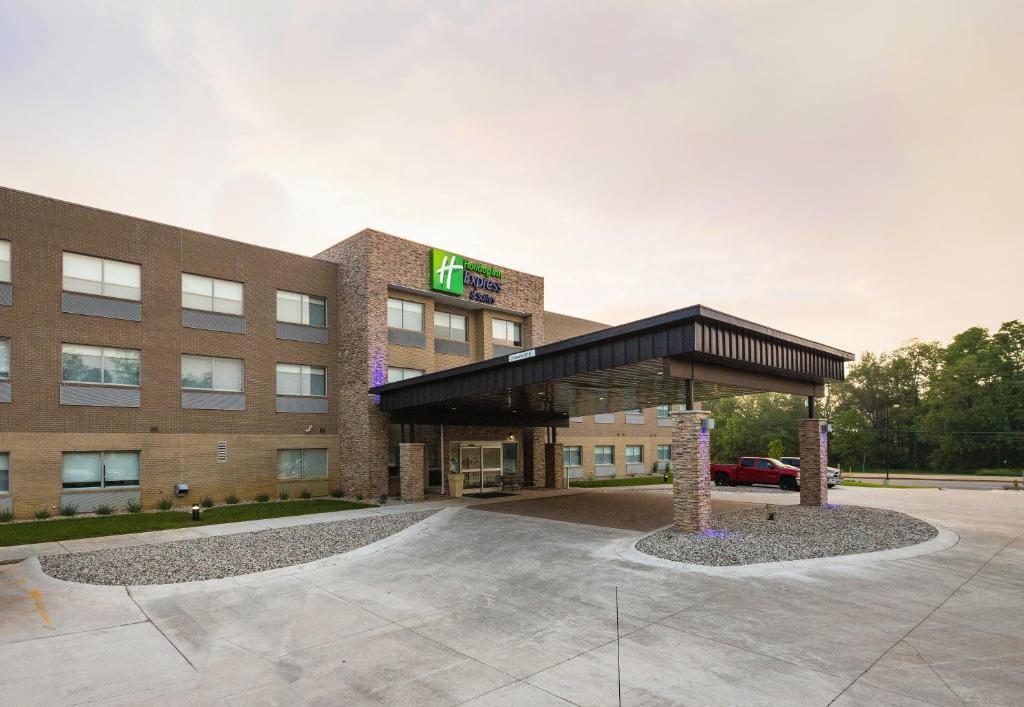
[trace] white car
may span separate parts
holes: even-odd
[[[842,473],[840,469],[831,467],[826,467],[827,473],[827,485],[829,489],[834,487],[842,482]],[[800,466],[800,457],[781,457],[780,461],[785,464],[799,468]]]

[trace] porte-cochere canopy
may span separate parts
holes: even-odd
[[[844,363],[854,360],[853,354],[782,332],[699,305],[545,345],[508,356],[499,357],[372,388],[369,393],[379,396],[381,408],[395,423],[521,426],[565,426],[569,418],[659,405],[706,400],[760,392],[777,392],[812,396],[821,394],[825,382],[844,380]]]

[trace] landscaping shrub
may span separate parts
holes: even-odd
[[[99,505],[95,510],[95,513],[99,515],[110,515],[114,510],[108,505]]]
[[[290,494],[287,492],[283,492],[279,494],[279,500],[283,501],[287,501],[290,497]]]
[[[363,499],[363,494],[359,493],[356,494],[356,498],[358,501],[362,501]]]
[[[330,492],[330,495],[334,498],[344,498],[344,492],[342,488],[338,487]]]
[[[13,519],[13,515],[12,511],[4,509],[6,510],[0,510],[0,523],[5,523],[9,522]]]
[[[160,510],[166,511],[171,509],[173,504],[169,499],[163,499],[159,502],[158,506]]]
[[[256,502],[263,503],[268,502],[270,497],[266,494],[260,494],[255,497]]]
[[[312,497],[312,493],[307,489],[303,489],[303,490],[299,496],[303,499],[309,499]]]
[[[77,506],[72,504],[68,504],[61,507],[60,511],[60,515],[67,517],[75,516],[78,512]]]
[[[130,513],[134,514],[136,513],[140,513],[142,509],[140,503],[133,501],[128,501],[126,505],[126,510]]]
[[[35,513],[35,518],[38,520],[44,520],[50,518],[50,512],[45,509],[41,509]]]
[[[229,505],[233,505],[238,503],[239,501],[238,497],[233,493],[225,497],[225,503]]]
[[[202,507],[207,508],[214,507],[215,503],[211,496],[207,496],[202,499],[201,503]]]

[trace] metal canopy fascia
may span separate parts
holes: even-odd
[[[566,424],[570,416],[595,414],[683,401],[687,378],[694,381],[696,399],[703,400],[757,392],[781,392],[811,395],[819,393],[825,382],[844,380],[844,363],[854,359],[851,354],[698,305],[535,348],[516,361],[505,356],[432,373],[414,379],[373,387],[369,393],[380,396],[380,407],[397,421],[427,423],[541,426]]]

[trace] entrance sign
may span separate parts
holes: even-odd
[[[513,362],[521,360],[535,357],[536,353],[536,349],[531,349],[529,350],[515,353],[508,356],[508,362]]]

